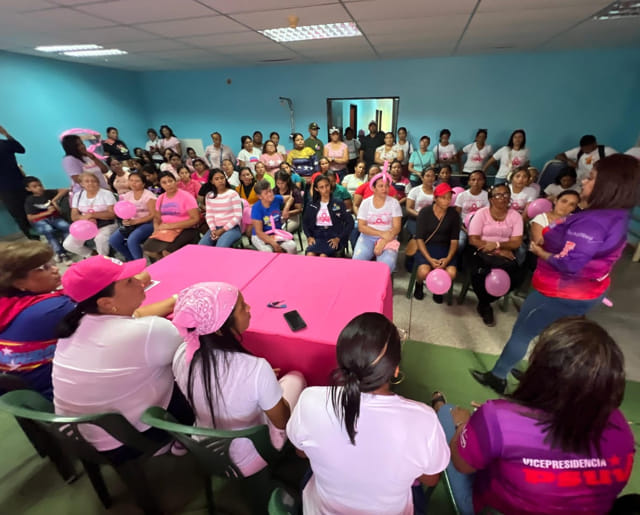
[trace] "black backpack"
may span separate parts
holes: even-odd
[[[599,159],[604,159],[605,155],[605,145],[599,145],[597,146],[599,157]],[[577,163],[582,155],[585,153],[580,149],[577,155],[576,162]]]

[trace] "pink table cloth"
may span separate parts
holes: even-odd
[[[293,370],[302,372],[310,385],[328,385],[331,371],[336,367],[335,348],[339,334],[349,321],[359,314],[370,311],[382,313],[392,321],[393,314],[391,280],[388,267],[381,263],[281,254],[242,291],[245,299],[251,307],[251,323],[249,329],[243,336],[243,346],[254,354],[266,358],[274,368],[281,368],[283,373]],[[308,326],[299,332],[291,332],[282,314],[291,310],[297,310]],[[267,303],[280,300],[288,306],[284,309],[267,308]]]
[[[201,245],[188,245],[173,253],[148,267],[152,279],[160,282],[147,291],[144,304],[156,302],[164,299],[195,283],[209,281],[221,281],[229,283],[243,290],[269,263],[275,259],[276,255],[262,252],[253,252],[245,250],[212,247]]]

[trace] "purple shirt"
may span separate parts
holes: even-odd
[[[635,450],[633,436],[623,415],[618,409],[613,412],[601,440],[601,456],[594,452],[583,455],[568,453],[558,449],[552,449],[544,442],[545,434],[534,418],[523,415],[528,409],[508,400],[496,400],[487,402],[473,414],[460,436],[458,448],[461,457],[477,471],[474,483],[473,501],[475,512],[489,506],[503,513],[527,514],[531,513],[564,514],[570,513],[591,514],[607,513],[630,477]]]

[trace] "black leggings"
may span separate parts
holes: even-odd
[[[485,278],[490,272],[492,268],[500,268],[507,272],[511,280],[510,291],[518,287],[522,277],[522,270],[515,260],[504,260],[497,266],[488,265],[482,258],[479,251],[476,253],[476,248],[469,245],[468,248],[469,263],[471,274],[471,283],[480,305],[488,305],[492,302],[498,299],[487,292],[485,286]]]

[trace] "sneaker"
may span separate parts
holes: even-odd
[[[425,295],[424,294],[424,285],[421,281],[417,281],[415,285],[414,294],[414,298],[418,300],[423,300]]]
[[[476,370],[470,370],[472,377],[479,383],[485,386],[490,388],[500,395],[504,395],[506,388],[507,383],[506,379],[499,378],[489,371],[484,373]]]
[[[442,304],[443,302],[443,295],[438,295],[434,294],[433,297],[433,301],[437,304]]]
[[[490,305],[478,304],[477,311],[482,318],[485,325],[492,327],[496,325],[496,324],[492,307]]]

